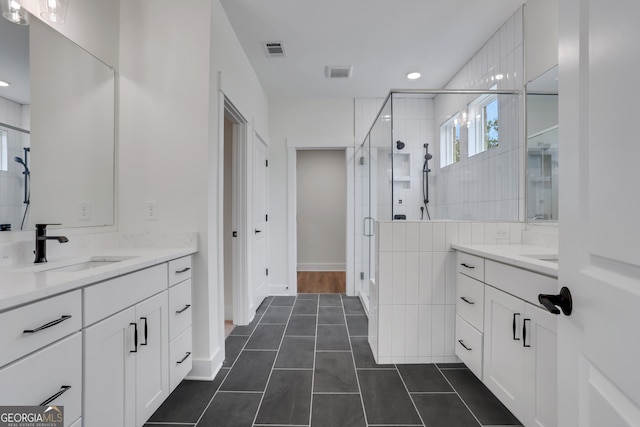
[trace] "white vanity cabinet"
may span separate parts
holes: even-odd
[[[191,257],[185,257],[169,262],[169,269],[169,349],[169,380],[170,392],[174,390],[177,386],[192,369],[192,330]]]
[[[458,292],[456,324],[456,354],[519,420],[527,427],[555,427],[557,423],[557,353],[557,317],[537,304],[537,294],[542,293],[557,293],[557,279],[513,266],[465,253],[458,252]],[[478,314],[478,306],[483,312]]]
[[[147,288],[148,292],[161,291],[152,296],[137,294],[147,298],[88,327],[84,330],[85,348],[85,385],[84,416],[85,424],[94,427],[120,425],[124,427],[141,426],[169,395],[168,333],[168,286],[167,265],[163,264],[99,284],[85,289],[85,305],[87,312],[91,312],[95,305],[99,305],[103,311],[106,304],[118,308],[131,302],[130,293],[124,293],[120,299],[116,297],[100,303],[98,299],[106,290],[138,286]]]

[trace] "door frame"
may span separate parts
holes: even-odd
[[[346,295],[355,296],[354,277],[355,237],[354,233],[355,215],[355,202],[354,198],[355,192],[355,152],[352,139],[298,138],[287,138],[288,174],[288,186],[287,190],[288,198],[287,212],[288,216],[288,284],[280,293],[288,295],[293,295],[297,294],[297,176],[297,150],[345,150],[346,184],[346,237],[345,241],[346,249]]]

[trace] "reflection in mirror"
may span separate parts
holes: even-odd
[[[559,186],[558,173],[558,155],[559,145],[557,77],[557,66],[550,70],[527,85],[526,107],[527,118],[527,221],[532,222],[549,221],[558,222],[558,190]]]
[[[28,27],[18,26],[0,18],[0,80],[4,80],[3,74],[10,75],[12,82],[7,91],[0,90],[0,128],[3,132],[0,163],[0,223],[5,230],[31,229],[36,222],[62,223],[64,228],[109,225],[114,224],[114,141],[115,83],[112,69],[33,16]]]

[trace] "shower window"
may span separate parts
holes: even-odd
[[[460,121],[459,114],[455,114],[440,126],[440,166],[444,167],[460,161]]]
[[[7,132],[0,129],[0,170],[4,171],[8,171],[8,161]]]
[[[468,150],[469,156],[475,155],[499,145],[499,112],[498,95],[489,94],[483,95],[469,104],[469,120],[468,124],[469,134],[469,145]]]

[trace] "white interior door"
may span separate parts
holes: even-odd
[[[268,179],[267,146],[257,135],[254,142],[253,157],[253,231],[254,235],[253,250],[253,304],[256,309],[260,303],[267,294],[268,282],[268,258],[267,253],[268,231]]]
[[[559,284],[570,288],[573,298],[573,314],[558,318],[558,348],[559,426],[640,426],[640,321],[638,315],[640,308],[640,202],[638,186],[640,182],[640,142],[635,129],[640,91],[640,55],[637,44],[640,39],[640,3],[636,0],[560,0],[560,255]]]

